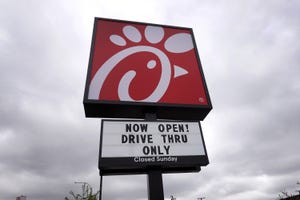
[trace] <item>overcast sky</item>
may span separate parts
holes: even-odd
[[[12,200],[21,194],[26,195],[28,200],[59,200],[67,196],[70,190],[80,192],[80,186],[75,181],[89,182],[96,190],[99,186],[99,177],[97,168],[100,125],[100,119],[86,119],[82,102],[93,27],[94,17],[102,17],[181,26],[193,28],[199,53],[211,98],[214,107],[202,124],[210,164],[202,169],[200,173],[163,175],[165,199],[170,199],[171,194],[179,200],[192,200],[202,196],[209,200],[267,200],[276,199],[281,191],[295,192],[297,188],[296,182],[300,180],[300,155],[299,150],[300,132],[300,41],[300,1],[296,0],[158,0],[145,1],[137,0],[92,0],[61,0],[37,1],[0,0],[0,193],[0,200]],[[103,195],[105,200],[147,200],[147,178],[143,176],[117,176],[104,178]]]

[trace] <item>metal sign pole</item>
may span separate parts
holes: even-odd
[[[162,172],[159,170],[150,170],[148,173],[148,200],[164,200],[163,184],[162,177]]]
[[[148,171],[148,200],[164,200],[163,183],[162,175],[162,171],[159,169],[152,169]],[[146,120],[150,120],[153,121],[157,120],[156,114],[152,113],[146,113],[145,118]]]
[[[102,189],[103,181],[103,177],[101,173],[100,172],[99,170],[100,179],[99,192],[99,200],[102,200]]]

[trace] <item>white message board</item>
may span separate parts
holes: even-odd
[[[197,122],[167,121],[149,121],[133,120],[129,121],[103,120],[102,122],[101,141],[99,167],[104,166],[114,165],[114,167],[125,165],[128,167],[136,165],[140,166],[153,165],[164,165],[180,167],[182,165],[190,165],[187,163],[193,163],[197,165],[208,165],[208,160],[206,150],[199,121]],[[108,165],[106,165],[106,161],[110,161]]]

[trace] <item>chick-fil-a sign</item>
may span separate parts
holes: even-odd
[[[89,101],[94,102],[119,102],[154,103],[162,105],[166,104],[179,105],[208,106],[210,102],[203,75],[200,62],[196,50],[192,29],[123,21],[98,18],[96,18],[95,23],[86,89],[85,98],[85,103]]]

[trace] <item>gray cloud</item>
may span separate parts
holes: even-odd
[[[200,196],[206,196],[206,199],[243,199],[248,200],[275,199],[279,193],[285,189],[294,193],[296,182],[299,178],[300,157],[298,152],[300,107],[299,55],[300,47],[298,40],[299,30],[299,1],[267,1],[190,1],[185,2],[172,1],[147,3],[147,9],[143,9],[145,5],[132,0],[127,4],[117,1],[104,2],[58,1],[45,2],[29,1],[22,3],[15,1],[1,1],[0,6],[0,114],[0,199],[14,199],[17,195],[26,194],[30,200],[45,199],[63,199],[71,189],[80,192],[80,185],[74,185],[74,181],[88,181],[96,189],[99,185],[97,163],[100,121],[96,119],[85,119],[82,102],[93,24],[93,17],[98,16],[193,27],[200,56],[214,108],[202,124],[210,162],[200,173],[164,175],[165,199],[174,194],[178,199],[195,199]],[[109,199],[147,199],[146,176],[117,176],[104,178],[104,196]]]

